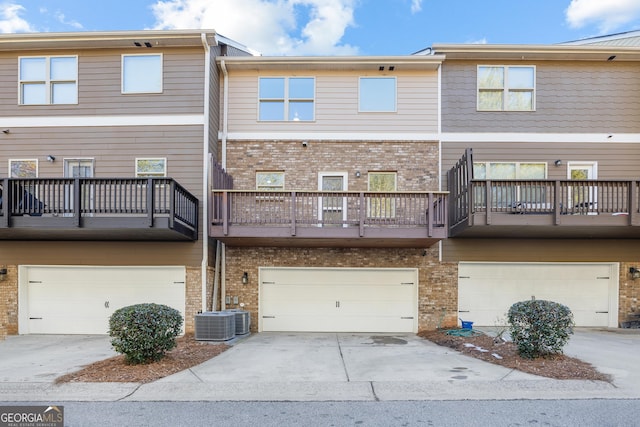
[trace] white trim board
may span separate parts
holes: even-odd
[[[396,132],[382,133],[378,132],[372,133],[326,132],[229,132],[226,136],[226,140],[265,140],[298,141],[303,140],[316,141],[320,140],[333,141],[399,141],[436,142],[440,139],[437,133],[410,133]],[[222,134],[219,134],[219,138],[222,138]]]
[[[485,133],[441,133],[441,139],[443,143],[452,142],[549,142],[572,143],[640,143],[640,133],[551,133],[495,133],[487,132]]]
[[[0,127],[5,128],[63,127],[91,127],[114,126],[156,126],[179,125],[203,125],[205,121],[204,114],[185,114],[183,115],[133,115],[111,116],[52,116],[30,117],[4,117],[0,118]]]

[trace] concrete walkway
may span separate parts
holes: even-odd
[[[585,330],[578,330],[566,348],[566,353],[592,363],[602,371],[614,376],[614,383],[574,380],[553,380],[522,373],[468,357],[410,334],[260,333],[238,340],[232,348],[213,359],[193,368],[148,384],[126,383],[82,383],[53,385],[54,372],[62,374],[114,354],[110,349],[108,337],[68,337],[30,336],[10,337],[0,344],[0,401],[111,401],[122,400],[145,401],[188,401],[253,400],[258,401],[421,400],[640,398],[640,373],[636,365],[640,352],[640,334]]]

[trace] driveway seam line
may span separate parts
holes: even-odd
[[[129,393],[122,397],[118,399],[115,400],[117,401],[121,401],[131,396],[138,391],[143,384],[141,383],[137,385],[136,388]]]
[[[336,334],[336,339],[339,351],[339,352],[343,366],[343,370],[344,370],[347,381],[347,382],[351,382],[350,381],[349,375],[347,370],[345,361],[340,342],[338,334]]]

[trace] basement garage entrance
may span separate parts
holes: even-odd
[[[617,327],[618,295],[618,265],[614,263],[481,263],[459,262],[458,292],[459,298],[459,317],[466,321],[472,321],[479,326],[492,326],[506,323],[506,314],[511,305],[516,302],[535,298],[541,300],[551,300],[568,306],[573,313],[576,326],[593,327]]]
[[[260,269],[260,290],[259,331],[353,332],[417,332],[418,323],[417,312],[417,297],[418,275],[417,269],[324,268],[264,268]]]
[[[152,303],[165,304],[178,310],[185,316],[185,267],[112,267],[94,266],[90,267],[64,266],[22,266],[20,270],[19,311],[19,334],[108,334],[108,319],[114,311],[122,307],[139,303]]]

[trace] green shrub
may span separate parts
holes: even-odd
[[[513,342],[517,345],[518,353],[523,357],[531,359],[543,356],[562,353],[562,349],[573,332],[573,315],[568,307],[555,302],[543,300],[531,300],[514,303],[508,311],[508,318],[510,332]]]
[[[113,338],[111,344],[117,352],[124,354],[127,363],[134,364],[148,363],[162,359],[168,351],[176,346],[175,338],[179,335],[183,321],[182,315],[179,311],[165,305],[147,303],[133,305],[121,308],[115,311],[109,319],[109,335]]]

